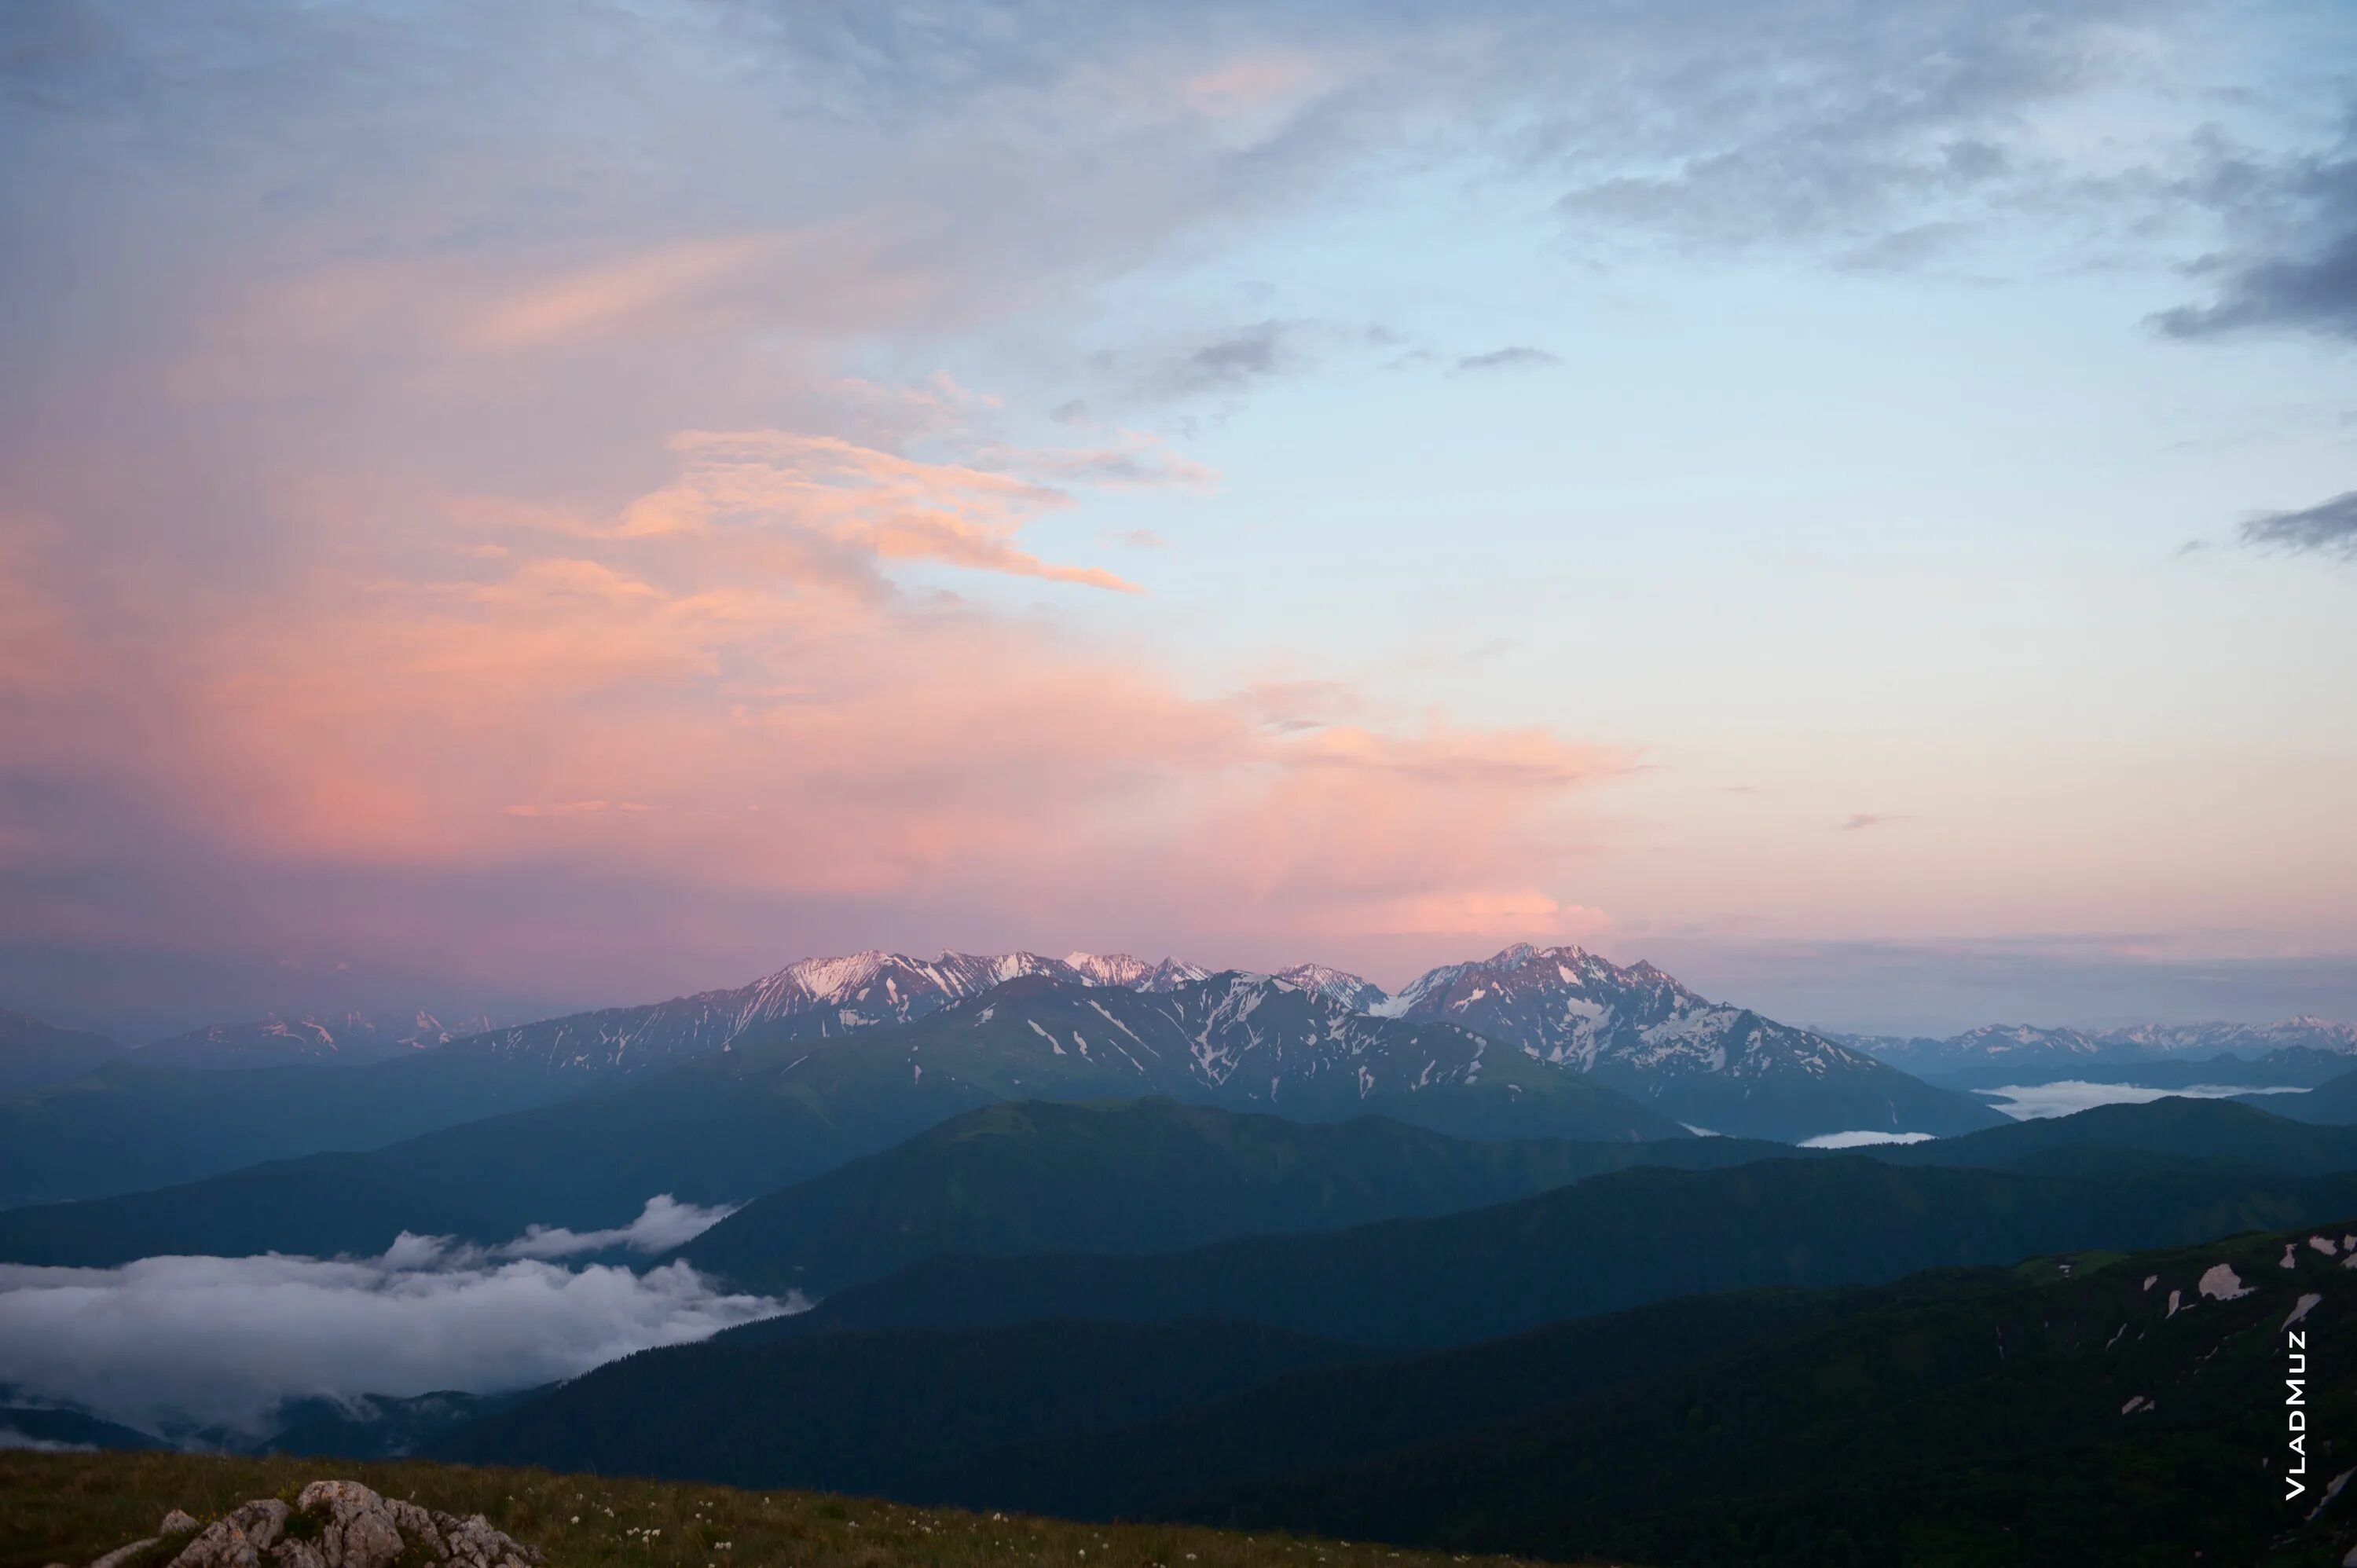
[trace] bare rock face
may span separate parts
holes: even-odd
[[[110,1568],[165,1538],[194,1532],[194,1537],[171,1561],[169,1568],[392,1568],[397,1560],[450,1564],[452,1568],[536,1568],[542,1554],[491,1528],[481,1515],[462,1519],[400,1499],[387,1499],[355,1481],[326,1480],[307,1485],[292,1506],[273,1498],[247,1503],[199,1530],[197,1520],[177,1509],[166,1518],[160,1536],[132,1544],[96,1561],[90,1568]]]
[[[176,1568],[259,1568],[264,1557],[279,1540],[292,1510],[281,1500],[271,1498],[249,1502],[207,1526],[173,1560]]]

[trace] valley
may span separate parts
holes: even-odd
[[[319,1060],[317,1031],[213,1032],[221,1058],[162,1067],[115,1052],[87,1074],[0,1100],[17,1126],[107,1149],[206,1104],[240,1105],[258,1134],[212,1152],[159,1136],[152,1165],[114,1163],[115,1183],[218,1159],[227,1170],[1,1212],[0,1431],[20,1447],[94,1447],[168,1467],[171,1447],[490,1467],[394,1474],[638,1476],[663,1484],[891,1498],[894,1506],[1302,1532],[1413,1549],[1699,1565],[1990,1557],[2011,1529],[2045,1562],[2096,1519],[2041,1482],[2061,1465],[2102,1478],[2104,1542],[2072,1560],[2129,1563],[2164,1541],[2233,1555],[2273,1514],[2207,1480],[2150,1492],[2149,1466],[2183,1477],[2246,1443],[2271,1312],[2337,1337],[2357,1234],[2357,1112],[2340,1117],[2341,1058],[2302,1043],[2252,1058],[2065,1064],[2072,1074],[2280,1078],[2291,1062],[2312,1088],[2190,1099],[2156,1090],[2066,1115],[2001,1116],[1970,1069],[1932,1085],[1826,1037],[1708,1003],[1646,964],[1620,968],[1574,949],[1511,948],[1391,993],[1314,965],[1282,978],[1092,955],[813,960],[744,990]],[[544,1344],[505,1373],[425,1351],[363,1366],[385,1302],[454,1323],[519,1289],[545,1299]],[[182,1390],[76,1397],[52,1369],[110,1353],[105,1321],[50,1313],[78,1293],[132,1305],[155,1291],[180,1322],[139,1361]],[[211,1365],[266,1341],[201,1321],[261,1289],[297,1293],[343,1325],[265,1392]],[[91,1181],[38,1135],[8,1144],[24,1191]],[[270,1157],[273,1121],[307,1125],[333,1110],[351,1146]],[[1983,1078],[2024,1078],[2016,1034],[1984,1031]],[[2357,1528],[2331,1516],[2293,1534],[2320,1552]],[[1675,1491],[1622,1457],[1667,1455]],[[2336,1375],[2317,1407],[2340,1422],[2351,1385]],[[1695,1116],[1778,1134],[1729,1137]]]

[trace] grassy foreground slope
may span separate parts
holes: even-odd
[[[552,1568],[988,1568],[1036,1563],[1157,1568],[1433,1568],[1472,1562],[1506,1568],[1514,1559],[1478,1559],[1357,1544],[1173,1526],[1105,1526],[860,1501],[812,1493],[738,1491],[716,1487],[437,1466],[159,1454],[49,1454],[0,1451],[0,1568],[83,1563],[153,1532],[162,1516],[176,1506],[206,1521],[253,1498],[293,1495],[304,1483],[333,1475],[458,1516],[479,1514],[520,1541],[541,1549]]]

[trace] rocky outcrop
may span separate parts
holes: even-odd
[[[169,1562],[169,1568],[392,1568],[393,1564],[446,1563],[454,1568],[532,1568],[542,1562],[541,1553],[494,1530],[481,1515],[462,1519],[400,1499],[388,1499],[355,1481],[322,1480],[305,1487],[292,1505],[277,1498],[255,1499],[204,1525],[178,1509],[165,1518],[159,1536],[134,1543],[97,1560],[90,1568],[113,1568],[172,1536],[194,1535]]]

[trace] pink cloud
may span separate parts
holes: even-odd
[[[1230,950],[1318,935],[1530,934],[1563,915],[1543,881],[1563,864],[1550,827],[1584,785],[1626,767],[1624,756],[1535,731],[1388,725],[1366,695],[1338,682],[1294,680],[1236,692],[1197,692],[1159,664],[966,602],[899,593],[889,574],[912,563],[1020,575],[1078,587],[1127,585],[1089,567],[1042,561],[1012,542],[1024,522],[1069,498],[1035,481],[960,461],[926,461],[826,436],[764,431],[678,436],[673,479],[609,510],[479,500],[414,510],[315,484],[293,492],[354,547],[318,564],[266,614],[230,613],[192,628],[137,697],[151,744],[62,758],[142,800],[175,841],[280,874],[591,882],[641,890],[611,910],[550,909],[532,923],[452,905],[428,931],[396,928],[420,964],[514,965],[541,961],[545,920],[623,927],[680,899],[888,905],[913,922],[994,907],[1006,922],[1085,933],[1105,904],[1148,889],[1173,942],[1193,930]],[[287,910],[292,934],[361,945],[351,911]]]
[[[575,269],[514,291],[478,316],[463,334],[468,342],[488,349],[530,348],[592,336],[636,323],[693,297],[788,250],[790,242],[777,236],[746,236],[674,243],[606,264]]]

